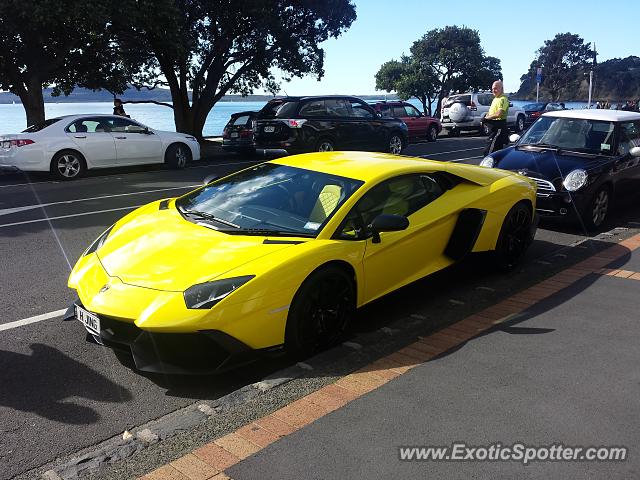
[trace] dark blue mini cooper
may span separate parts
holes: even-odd
[[[589,231],[598,229],[606,218],[611,206],[613,196],[640,190],[640,113],[635,112],[604,110],[566,110],[545,113],[520,137],[513,134],[510,139],[517,142],[514,146],[493,153],[483,159],[479,165],[516,171],[537,181],[537,211],[540,216],[579,219]]]

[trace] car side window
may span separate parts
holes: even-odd
[[[77,120],[67,127],[67,131],[71,133],[102,133],[110,131],[109,127],[99,118],[86,118]]]
[[[396,118],[400,117],[404,117],[408,116],[404,106],[393,106],[393,117],[397,117]]]
[[[380,109],[380,114],[381,112],[382,117],[389,118],[393,116],[391,106],[387,105],[383,105]]]
[[[483,106],[490,106],[493,98],[492,95],[483,94],[479,94],[478,97],[478,103]]]
[[[640,125],[636,122],[623,122],[620,127],[620,139],[617,151],[618,155],[626,156],[633,147],[640,146]]]
[[[328,114],[327,109],[325,105],[325,100],[314,100],[308,102],[302,106],[300,110],[299,115],[303,117],[314,117],[327,116]]]
[[[373,112],[369,106],[361,102],[354,100],[350,102],[351,110],[351,116],[359,118],[374,118],[375,116]]]
[[[329,116],[347,117],[351,116],[351,104],[343,99],[325,99],[324,103],[326,111]]]
[[[143,133],[145,128],[132,121],[124,118],[110,118],[109,121],[111,128],[112,132],[117,133]]]
[[[444,190],[434,177],[430,175],[411,174],[400,176],[384,182],[373,188],[363,196],[346,216],[336,235],[337,238],[349,240],[359,240],[369,237],[367,227],[379,214],[393,214],[407,217],[430,203],[443,194]]]
[[[421,116],[420,112],[413,106],[411,105],[404,105],[404,109],[406,112],[406,116],[410,117],[417,118]]]

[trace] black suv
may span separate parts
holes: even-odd
[[[285,150],[288,154],[318,151],[345,150],[359,150],[382,151],[399,155],[408,142],[408,129],[403,121],[393,118],[383,118],[369,105],[359,98],[346,96],[287,97],[275,99],[268,102],[259,113],[254,132],[254,143],[257,150]]]

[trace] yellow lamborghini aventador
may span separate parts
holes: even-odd
[[[135,210],[106,230],[86,251],[72,270],[68,284],[79,297],[66,316],[82,321],[90,337],[101,344],[130,351],[138,369],[159,372],[203,372],[229,367],[255,350],[282,347],[297,357],[311,354],[339,340],[356,308],[458,261],[471,252],[492,251],[497,264],[509,268],[522,257],[535,235],[535,182],[503,170],[381,154],[353,152],[326,152],[292,156],[260,164],[217,180],[183,196],[154,202]]]

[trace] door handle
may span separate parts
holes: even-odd
[[[86,138],[86,135],[74,135],[74,138],[80,138],[78,139]]]
[[[128,137],[124,136],[117,136],[114,138],[119,139],[125,139]]]

